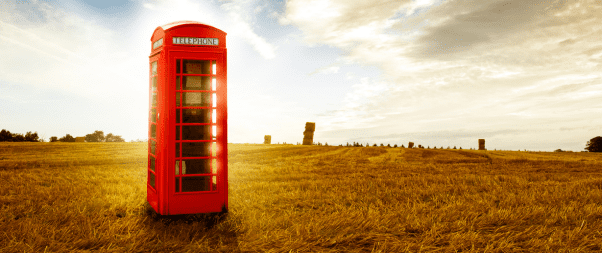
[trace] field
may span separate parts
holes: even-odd
[[[90,251],[113,252],[448,252],[464,251],[485,252],[598,252],[602,250],[602,153],[532,153],[512,151],[440,150],[375,147],[343,147],[229,144],[229,214],[221,219],[207,215],[164,218],[154,216],[146,207],[146,143],[0,143],[0,252],[86,252]]]

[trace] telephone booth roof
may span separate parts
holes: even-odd
[[[209,25],[200,22],[194,21],[177,21],[163,25],[156,28],[151,38],[151,42],[155,42],[159,39],[163,38],[164,44],[167,45],[172,45],[172,41],[171,38],[180,36],[183,37],[188,37],[196,35],[200,32],[205,36],[210,37],[219,38],[220,42],[219,45],[213,47],[225,48],[226,43],[226,33],[219,29]]]

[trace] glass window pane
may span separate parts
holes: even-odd
[[[176,107],[180,107],[181,105],[180,101],[181,93],[176,93]]]
[[[178,73],[180,73],[180,69],[181,61],[182,60],[178,59],[176,61],[176,73],[180,74]]]
[[[212,123],[214,123],[215,125],[216,121],[216,109],[213,109],[212,118]]]
[[[210,123],[211,114],[210,113],[210,109],[183,109],[183,123]]]
[[[217,156],[217,144],[218,143],[214,142],[212,144],[212,156],[215,156],[213,157]]]
[[[180,177],[176,177],[175,180],[175,192],[179,192],[180,188]]]
[[[204,191],[210,191],[210,176],[200,176],[196,177],[182,177],[182,192]]]
[[[211,98],[209,93],[201,92],[185,92],[187,93],[183,93],[183,106],[192,106],[205,107],[209,107],[210,105]]]
[[[176,90],[180,90],[180,86],[181,88],[180,83],[180,76],[177,76],[176,79]]]
[[[176,126],[176,130],[175,134],[176,136],[176,140],[180,140],[180,126]]]
[[[210,147],[211,143],[207,142],[191,142],[187,143],[182,143],[182,157],[206,157],[210,156]]]
[[[180,157],[180,143],[175,143],[175,157]]]
[[[176,123],[181,123],[180,117],[181,109],[176,109]]]
[[[151,122],[156,123],[156,108],[152,108],[154,109],[151,109],[151,114],[150,119],[151,117]]]
[[[212,159],[212,172],[213,174],[217,174],[217,159]]]
[[[211,160],[207,159],[186,159],[182,161],[182,174],[209,174],[211,171]]]
[[[212,181],[212,191],[217,191],[217,182],[216,178],[218,177],[214,176],[212,178],[213,183]]]
[[[156,124],[152,124],[151,122],[151,138],[156,138]]]
[[[182,126],[182,140],[210,140],[211,136],[210,134],[211,129],[211,125],[196,125],[192,126]]]
[[[155,91],[157,87],[157,78],[155,75],[152,79],[152,85],[153,91]]]
[[[151,107],[156,107],[157,105],[157,93],[155,92],[152,93],[152,98]]]
[[[184,90],[209,90],[211,86],[211,77],[205,76],[184,76],[183,79],[182,85]]]
[[[212,72],[215,76],[216,72],[217,74],[216,69],[216,62],[214,61],[212,61]]]
[[[154,173],[149,171],[148,174],[149,172],[149,185],[154,188],[155,188],[155,177]]]
[[[216,91],[216,78],[212,78],[212,91]]]
[[[152,154],[156,154],[155,151],[156,146],[156,142],[153,140],[151,140],[151,152]]]
[[[149,155],[150,159],[150,164],[149,169],[153,171],[155,171],[155,157]]]
[[[213,107],[216,107],[216,93],[213,93],[212,96],[213,100],[212,98],[213,103]]]
[[[211,65],[209,60],[183,60],[183,68],[184,66],[183,72],[186,74],[210,74],[210,69]]]
[[[156,62],[152,62],[151,65],[151,75],[157,75],[157,62],[155,61]]]
[[[216,127],[214,124],[212,127],[212,135],[213,133],[212,137],[216,137]]]
[[[175,175],[179,175],[179,162],[181,161],[175,161],[175,168],[174,166],[175,170]]]

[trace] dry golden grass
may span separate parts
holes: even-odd
[[[0,252],[62,252],[66,251],[141,252],[451,252],[461,251],[488,252],[597,252],[602,250],[602,153],[531,153],[511,151],[441,150],[370,147],[343,147],[229,144],[229,196],[230,212],[226,218],[218,220],[211,216],[154,219],[145,208],[146,143],[0,143]]]

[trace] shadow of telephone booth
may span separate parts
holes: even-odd
[[[160,215],[168,215],[228,212],[227,128],[227,64],[226,33],[214,27],[193,21],[180,21],[157,27],[151,38],[151,53],[149,58],[150,80],[149,131],[147,197],[148,204]]]

